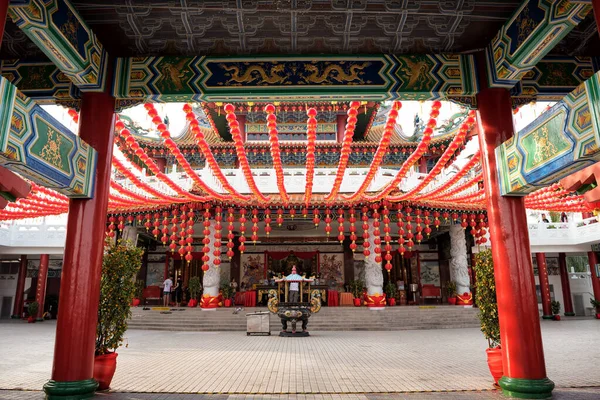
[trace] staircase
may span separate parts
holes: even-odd
[[[323,307],[320,312],[311,316],[308,325],[309,331],[390,331],[399,330],[464,328],[479,327],[479,321],[477,317],[478,310],[473,308],[465,308],[457,306],[402,306],[398,307],[389,307],[381,311],[373,311],[363,307]],[[189,309],[185,308],[181,311],[173,311],[169,314],[163,314],[157,310],[143,310],[139,307],[132,309],[132,317],[129,323],[129,329],[161,330],[174,331],[246,331],[246,313],[260,311],[267,311],[267,308],[245,308],[237,314],[233,314],[234,308],[220,308],[214,311],[203,311],[198,308]],[[271,313],[270,318],[271,331],[277,331],[282,328],[278,317]]]

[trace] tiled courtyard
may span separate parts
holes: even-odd
[[[444,398],[489,399],[500,398],[491,389],[491,381],[484,354],[486,343],[478,329],[449,329],[441,330],[383,332],[312,332],[311,338],[281,338],[277,336],[247,336],[242,332],[215,333],[150,331],[132,330],[127,333],[128,347],[119,350],[118,366],[112,387],[116,392],[196,393],[213,395],[193,398],[226,399],[263,398],[284,399],[341,399],[369,400],[393,398],[421,399],[430,398],[427,394],[410,395],[405,392],[434,391],[484,391],[468,393],[445,393]],[[593,320],[574,320],[561,322],[543,321],[542,325],[548,375],[560,388],[589,387],[578,391],[558,391],[556,398],[591,399],[600,397],[600,392],[593,388],[600,386],[600,369],[594,367],[600,358],[600,322]],[[0,359],[0,389],[39,390],[50,376],[55,324],[51,322],[33,324],[8,322],[0,324],[0,347],[4,356]],[[170,394],[112,394],[106,398],[125,399],[188,399]],[[41,392],[26,392],[0,391],[0,399],[42,398]],[[395,397],[387,397],[386,393],[395,393]]]

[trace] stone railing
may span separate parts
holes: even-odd
[[[30,220],[28,224],[18,223],[10,224],[0,223],[0,246],[11,247],[27,247],[60,248],[64,247],[66,236],[66,223],[53,224],[49,224],[42,220],[34,224]]]
[[[532,245],[542,246],[547,245],[576,245],[600,242],[600,223],[595,218],[589,218],[579,222],[533,223],[528,224],[530,241]]]

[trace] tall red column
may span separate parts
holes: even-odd
[[[336,134],[337,139],[337,143],[342,143],[343,141],[345,131],[346,121],[347,116],[344,114],[339,114],[341,115],[337,115],[337,136]]]
[[[509,90],[501,88],[488,88],[483,54],[479,55],[479,82],[481,90],[477,96],[479,140],[484,178],[489,227],[495,275],[504,375],[499,382],[505,395],[524,398],[543,398],[550,397],[555,384],[547,378],[532,264],[524,199],[520,197],[501,197],[495,148],[514,135],[513,117]]]
[[[1,46],[2,40],[5,27],[5,25],[9,3],[10,0],[0,0],[0,48]]]
[[[588,253],[589,264],[591,272],[592,284],[594,297],[596,301],[600,301],[600,280],[596,268],[596,264],[598,263],[596,254],[593,250]],[[596,313],[600,313],[600,309],[596,308]]]
[[[544,253],[536,253],[536,257],[538,268],[538,274],[542,301],[543,319],[552,319],[551,300],[547,268],[546,258]]]
[[[66,240],[61,283],[52,375],[52,379],[43,387],[48,398],[87,398],[92,396],[98,384],[93,378],[97,316],[99,297],[102,260],[111,172],[111,166],[115,117],[114,113],[115,99],[107,92],[102,93],[83,93],[80,117],[80,137],[94,148],[98,152],[94,198],[88,199],[70,199]]]
[[[566,253],[559,253],[559,265],[561,280],[561,284],[563,296],[564,310],[564,316],[574,316],[575,314],[573,308],[571,292],[570,285],[570,281],[567,268],[566,257]]]
[[[600,0],[592,0],[593,12],[595,17],[597,28],[599,34],[600,36]]]
[[[15,295],[15,299],[13,309],[13,313],[11,318],[19,319],[22,317],[23,309],[23,296],[25,287],[25,283],[27,272],[27,255],[21,255],[19,268],[17,280],[17,286]]]
[[[40,254],[40,260],[37,280],[36,295],[36,301],[39,305],[38,314],[39,315],[35,316],[38,321],[43,321],[45,295],[46,289],[49,258],[49,254]]]

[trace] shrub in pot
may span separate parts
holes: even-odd
[[[28,312],[29,316],[28,319],[28,323],[34,323],[36,322],[36,318],[39,310],[39,303],[35,301],[28,304]]]
[[[554,320],[560,321],[560,313],[561,305],[559,301],[552,301],[551,304],[551,308]]]
[[[354,305],[356,306],[360,306],[361,304],[361,300],[365,286],[364,282],[359,279],[357,279],[350,282],[349,287],[350,292],[353,294],[354,300]]]
[[[450,305],[455,305],[457,300],[456,297],[457,293],[456,288],[456,283],[453,281],[447,281],[444,287],[447,298]]]
[[[488,366],[493,377],[496,385],[498,385],[498,380],[502,377],[503,373],[502,357],[500,345],[500,333],[497,302],[496,295],[496,286],[494,274],[494,268],[491,249],[487,249],[477,254],[475,258],[476,285],[477,303],[479,308],[479,312],[478,316],[481,324],[481,330],[488,342],[488,349],[486,350],[488,361]]]
[[[135,283],[135,293],[134,297],[132,301],[132,306],[137,307],[141,302],[143,296],[143,292],[145,285],[145,281],[141,280],[137,280]]]
[[[198,303],[197,299],[199,294],[202,289],[202,286],[200,281],[200,277],[196,276],[189,278],[188,286],[190,294],[190,299],[188,302],[188,307],[196,307]]]
[[[597,300],[593,298],[590,298],[590,302],[595,309],[595,315],[596,319],[600,319],[600,301]]]
[[[223,305],[226,307],[231,307],[232,302],[231,298],[232,296],[233,290],[229,281],[224,279],[221,283],[221,292],[223,300]]]
[[[384,290],[386,294],[388,301],[388,305],[393,307],[396,303],[397,288],[396,285],[389,281],[385,286]]]
[[[94,369],[94,377],[99,383],[98,390],[104,390],[108,389],[116,368],[116,360],[117,356],[116,349],[122,345],[124,334],[127,329],[127,321],[131,315],[131,310],[129,306],[135,294],[136,286],[134,279],[141,265],[143,249],[136,247],[129,242],[119,240],[114,244],[108,243],[105,249],[103,260],[100,288],[100,300],[98,310],[98,319],[96,335],[95,351],[96,355]]]

